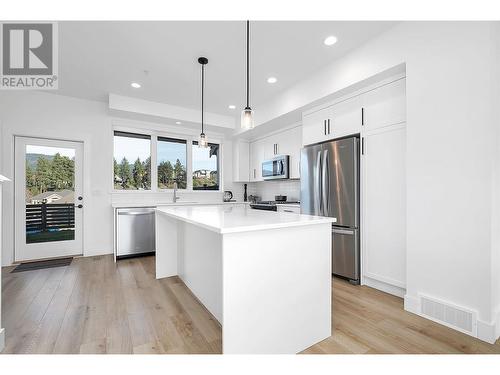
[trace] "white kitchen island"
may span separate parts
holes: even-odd
[[[220,206],[193,206],[161,207],[156,209],[156,278],[178,276],[221,324],[223,353],[297,353],[331,335],[331,224],[336,220],[332,218],[254,210],[245,205]]]

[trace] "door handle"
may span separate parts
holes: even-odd
[[[323,213],[326,217],[329,213],[329,196],[328,198],[329,190],[329,182],[327,177],[328,157],[328,150],[325,150],[323,154],[322,171],[322,197]]]
[[[332,233],[338,234],[353,235],[354,235],[354,231],[352,230],[333,229],[332,228]]]
[[[314,203],[315,207],[314,214],[317,215],[321,216],[322,215],[321,194],[321,151],[318,151],[317,156],[316,164],[317,178],[315,186]]]

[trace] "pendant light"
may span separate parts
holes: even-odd
[[[205,66],[208,62],[208,59],[205,57],[199,57],[198,62],[201,66],[201,132],[199,137],[198,146],[200,148],[207,148],[208,146],[208,140],[204,132],[204,70]]]
[[[246,56],[246,106],[241,114],[241,129],[250,129],[254,128],[254,121],[253,117],[254,113],[250,107],[249,102],[249,29],[250,21],[247,20],[246,29],[246,34],[247,38],[246,43],[247,43],[246,48],[247,55]]]

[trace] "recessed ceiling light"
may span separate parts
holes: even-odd
[[[141,84],[140,84],[136,82],[132,82],[131,85],[131,87],[136,88],[141,88]]]
[[[178,125],[180,125],[182,123],[179,121],[174,122]]]
[[[234,105],[229,105],[228,108],[230,109],[234,109],[237,107]]]
[[[272,84],[277,82],[277,78],[275,77],[269,77],[267,80],[267,82]]]
[[[336,43],[337,41],[337,37],[333,36],[327,36],[329,37],[325,38],[324,43],[325,45],[330,46]]]

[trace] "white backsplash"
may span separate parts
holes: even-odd
[[[260,197],[260,199],[265,201],[270,200],[275,200],[275,195],[286,195],[288,201],[296,201],[300,200],[300,180],[278,180],[276,181],[268,181],[249,183],[248,186],[248,195],[256,195]]]

